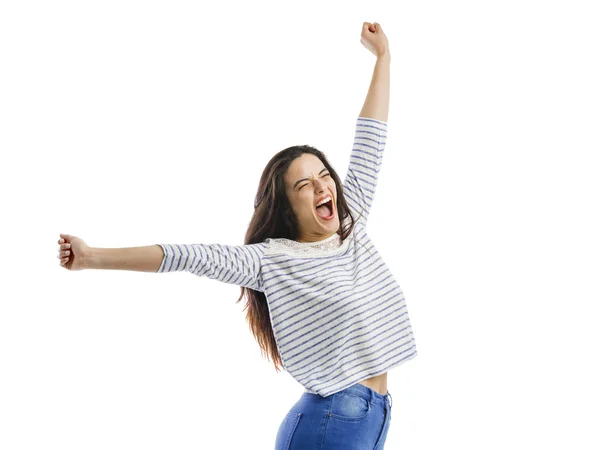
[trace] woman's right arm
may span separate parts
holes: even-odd
[[[86,256],[84,265],[86,269],[124,270],[148,272],[158,272],[164,257],[164,253],[161,245],[152,245],[148,246],[120,248],[89,248]]]
[[[138,247],[114,248],[96,248],[88,246],[80,237],[62,233],[58,242],[59,246],[58,257],[62,266],[69,270],[95,269],[140,271],[158,273],[187,271],[198,276],[204,276],[226,283],[245,287],[264,292],[261,266],[263,257],[269,245],[267,241],[259,243],[239,245],[207,244],[200,243],[186,244],[160,244]]]
[[[159,244],[139,247],[117,248],[96,248],[88,247],[83,253],[83,269],[127,270],[159,273],[187,271],[198,276],[205,276],[225,283],[248,287],[255,290],[263,291],[261,271],[261,259],[267,247],[267,243],[262,243],[243,245],[231,245],[193,243],[195,244]]]

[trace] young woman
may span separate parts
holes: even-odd
[[[379,24],[364,22],[360,42],[377,57],[368,94],[356,123],[355,139],[346,176],[343,184],[322,151],[307,145],[289,147],[276,154],[263,171],[254,204],[255,210],[242,245],[198,244],[164,244],[127,248],[89,248],[81,238],[63,234],[58,242],[60,264],[68,270],[95,269],[130,270],[159,273],[185,271],[242,287],[239,301],[246,295],[247,321],[262,350],[270,356],[277,371],[282,367],[307,389],[284,417],[276,436],[276,449],[383,449],[391,419],[391,396],[387,387],[387,371],[418,355],[403,292],[366,233],[367,218],[373,201],[386,141],[390,75],[390,56],[387,38]]]

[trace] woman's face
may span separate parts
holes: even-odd
[[[299,233],[298,242],[313,242],[325,239],[336,233],[340,226],[336,205],[337,199],[336,185],[328,170],[320,159],[313,154],[305,153],[293,161],[284,176],[284,181],[286,188],[286,194],[299,223]],[[331,200],[325,207],[316,208],[318,203],[324,196],[330,196]],[[332,219],[328,218],[332,214]]]

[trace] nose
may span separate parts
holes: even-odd
[[[325,182],[319,179],[315,180],[315,189],[318,191],[316,192],[320,192],[324,191],[326,185]]]

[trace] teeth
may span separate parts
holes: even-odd
[[[332,199],[330,198],[332,197],[328,196],[327,197],[322,200],[322,201],[317,204],[317,207],[325,203],[326,203]]]

